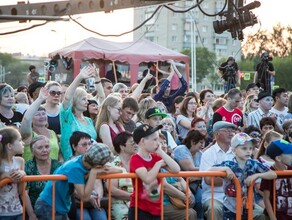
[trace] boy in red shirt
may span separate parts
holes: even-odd
[[[162,198],[160,193],[161,183],[160,179],[157,178],[157,175],[162,167],[173,173],[178,173],[180,169],[179,165],[169,156],[161,149],[159,134],[158,130],[162,128],[162,124],[154,128],[144,123],[134,130],[133,137],[136,144],[138,144],[138,153],[132,156],[130,160],[130,172],[133,172],[137,174],[139,178],[138,181],[138,189],[136,189],[135,184],[135,179],[132,179],[134,190],[131,198],[128,219],[133,220],[135,219],[135,191],[138,190],[138,219],[141,220],[147,219],[160,220],[161,212],[161,204]]]

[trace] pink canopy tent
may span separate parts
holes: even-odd
[[[74,78],[79,73],[82,60],[89,60],[93,59],[100,60],[117,61],[130,64],[130,77],[131,84],[137,82],[138,76],[138,72],[139,64],[143,62],[156,62],[161,61],[174,60],[178,62],[183,62],[185,65],[186,76],[187,82],[189,79],[189,57],[180,53],[173,51],[154,43],[144,39],[134,42],[124,42],[122,43],[112,42],[91,37],[61,49],[55,51],[50,53],[48,57],[52,58],[58,55],[61,56],[71,58],[73,59],[73,70]],[[100,68],[101,76],[104,76],[103,68]]]

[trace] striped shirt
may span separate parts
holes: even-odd
[[[265,117],[270,117],[274,114],[273,113],[269,111],[268,114],[265,114],[259,107],[258,109],[249,113],[247,117],[247,126],[253,125],[258,128],[260,129],[260,120]]]

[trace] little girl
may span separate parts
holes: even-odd
[[[21,136],[17,129],[12,127],[5,127],[0,130],[0,180],[4,178],[10,178],[13,182],[0,187],[0,219],[3,220],[7,219],[22,220],[22,206],[19,197],[22,193],[22,188],[21,178],[25,175],[24,168],[25,163],[23,158],[14,155],[22,155],[24,148]]]

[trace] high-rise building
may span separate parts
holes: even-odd
[[[204,47],[211,51],[216,53],[217,59],[224,58],[231,56],[234,56],[236,60],[239,60],[241,56],[241,41],[232,39],[232,38],[230,33],[226,31],[221,34],[215,34],[213,27],[213,21],[219,19],[219,17],[212,17],[204,15],[197,7],[185,13],[176,13],[164,7],[162,7],[149,21],[134,33],[134,40],[144,38],[159,44],[168,48],[179,52],[187,48],[191,48],[192,37],[194,32],[195,37],[193,39],[195,43],[196,47]],[[158,6],[155,6],[136,8],[134,10],[134,26],[136,27],[144,21],[152,16]],[[219,11],[224,7],[225,0],[206,0],[201,3],[201,9],[211,14],[214,14]],[[193,0],[191,1],[187,0],[177,2],[169,6],[177,10],[183,10],[189,8],[197,2]]]

